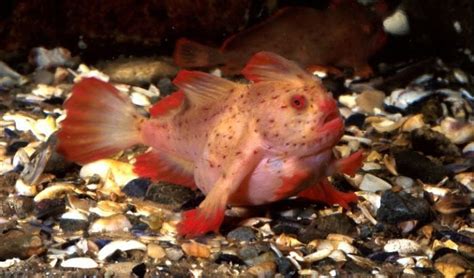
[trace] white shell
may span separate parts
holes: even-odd
[[[89,229],[89,233],[93,233],[108,232],[112,233],[117,232],[121,232],[128,231],[132,226],[132,225],[125,215],[115,215],[110,217],[97,219],[90,227]]]
[[[147,96],[144,95],[140,93],[134,92],[130,95],[132,103],[138,106],[147,106],[151,105],[150,101]]]
[[[61,263],[61,267],[68,268],[75,268],[88,269],[97,268],[99,265],[92,259],[88,257],[77,257],[75,258],[67,259]]]
[[[474,172],[464,172],[466,173],[461,173],[456,175],[455,177],[456,181],[457,181],[462,184],[472,192],[474,192]]]
[[[416,254],[420,252],[421,250],[421,246],[416,242],[412,240],[406,239],[392,239],[388,241],[384,247],[384,251],[387,252],[397,252],[403,255],[404,254]]]
[[[406,14],[403,10],[399,9],[397,11],[390,16],[386,18],[383,22],[383,26],[385,31],[386,32],[393,35],[407,35],[410,31],[410,27],[408,18]]]
[[[81,178],[85,178],[90,177],[94,175],[98,175],[104,180],[111,174],[114,180],[119,186],[123,186],[132,180],[139,177],[133,172],[133,167],[131,164],[111,159],[102,159],[85,165],[81,169],[79,174]]]
[[[0,268],[8,268],[12,266],[21,261],[21,260],[17,258],[12,258],[14,259],[8,259],[4,261],[0,261]]]
[[[360,185],[360,189],[366,191],[372,192],[383,191],[388,190],[392,188],[392,185],[384,180],[375,176],[371,174],[365,174]]]
[[[35,202],[39,202],[46,199],[56,199],[62,196],[67,193],[75,191],[76,189],[74,185],[63,183],[59,183],[54,185],[53,185],[46,188],[36,195],[34,199]]]
[[[45,99],[48,99],[54,97],[60,97],[62,96],[64,91],[59,87],[55,86],[51,86],[43,84],[38,84],[36,88],[34,88],[31,92],[33,95],[41,97]]]
[[[332,252],[332,250],[328,249],[321,249],[323,250],[319,250],[304,257],[304,261],[309,263],[321,260],[329,256]]]
[[[23,182],[21,178],[18,178],[15,184],[15,189],[18,194],[24,196],[35,196],[37,193],[37,189],[36,185],[28,185]]]
[[[87,216],[80,212],[76,210],[71,210],[73,211],[69,211],[63,214],[62,214],[61,218],[64,219],[79,220],[83,221],[87,221],[88,220]]]
[[[113,241],[104,246],[104,247],[99,251],[97,256],[99,260],[103,261],[104,260],[118,250],[125,252],[131,250],[139,250],[146,251],[147,249],[146,245],[138,241],[134,240],[116,240],[118,241]]]

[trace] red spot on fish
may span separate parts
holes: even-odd
[[[330,205],[335,204],[340,204],[344,209],[349,209],[349,203],[357,201],[357,196],[352,192],[348,193],[342,192],[338,190],[325,178],[319,182],[319,183],[304,190],[299,193],[298,196],[307,199],[314,201],[321,201]]]
[[[162,99],[153,106],[151,107],[149,112],[152,117],[156,117],[161,116],[166,114],[170,111],[177,108],[183,103],[185,96],[183,92],[182,91],[178,91]]]

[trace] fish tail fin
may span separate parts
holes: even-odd
[[[173,56],[175,62],[179,67],[188,68],[215,66],[223,62],[223,55],[218,49],[207,46],[190,40],[185,38],[180,38],[176,43],[175,50]]]
[[[94,78],[84,78],[73,87],[71,98],[67,99],[64,105],[67,112],[65,120],[61,122],[61,127],[58,133],[59,144],[58,151],[64,155],[67,159],[83,164],[110,156],[118,152],[141,142],[141,132],[140,130],[145,118],[139,114],[127,96],[117,90],[113,85]]]

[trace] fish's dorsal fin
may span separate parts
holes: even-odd
[[[173,81],[173,82],[179,89],[183,91],[192,106],[199,106],[215,102],[226,98],[232,90],[238,86],[236,83],[204,72],[181,70]]]
[[[294,62],[286,59],[274,53],[262,51],[254,54],[242,71],[242,74],[249,80],[255,82],[283,81],[302,82],[312,77]]]

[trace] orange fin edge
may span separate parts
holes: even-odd
[[[349,203],[356,202],[358,198],[356,194],[352,192],[342,192],[338,190],[325,178],[315,185],[307,188],[299,193],[298,196],[299,197],[314,201],[321,201],[325,203],[330,205],[334,204],[338,204],[344,208],[349,210]]]
[[[133,171],[141,177],[149,178],[155,181],[163,181],[184,186],[192,189],[196,188],[193,176],[185,173],[185,170],[181,169],[180,166],[168,161],[161,155],[155,151],[151,151],[137,156],[136,161],[134,165]]]

